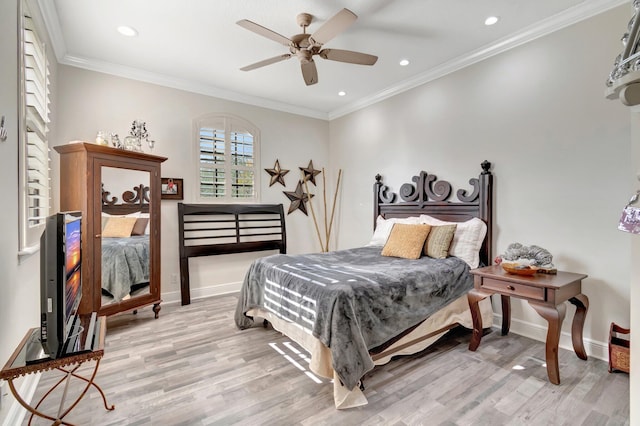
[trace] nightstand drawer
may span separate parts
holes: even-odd
[[[480,287],[507,295],[512,295],[525,298],[545,301],[545,289],[541,287],[536,287],[486,278],[481,281]]]

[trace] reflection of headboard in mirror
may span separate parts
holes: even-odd
[[[102,211],[109,214],[118,215],[124,215],[137,212],[149,213],[149,187],[142,184],[135,186],[130,190],[123,192],[121,196],[123,202],[119,202],[119,198],[111,195],[111,193],[104,188],[104,184],[102,184]]]

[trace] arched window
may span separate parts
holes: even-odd
[[[223,114],[210,114],[195,120],[194,125],[198,166],[198,173],[197,177],[198,187],[197,198],[202,201],[230,201],[259,202],[259,130],[252,124],[242,118]]]

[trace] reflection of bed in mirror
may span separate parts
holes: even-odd
[[[133,296],[149,293],[150,254],[149,241],[149,187],[143,184],[139,184],[130,190],[124,191],[120,197],[114,196],[103,186],[102,191],[102,260],[101,281],[102,305],[123,301]]]

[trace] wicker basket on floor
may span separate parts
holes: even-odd
[[[617,336],[618,334],[629,335],[631,330],[623,328],[612,322],[610,327],[609,344],[609,371],[610,373],[616,370],[629,373],[630,369],[630,339],[625,339]]]

